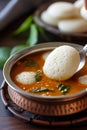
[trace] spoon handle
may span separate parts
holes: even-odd
[[[87,50],[87,44],[83,47],[83,52],[84,50],[86,54]]]

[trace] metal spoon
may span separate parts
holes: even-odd
[[[77,70],[77,72],[82,69],[85,64],[86,60],[85,61],[86,57],[87,47],[87,43],[80,52],[79,55],[80,53],[80,62],[79,66]]]

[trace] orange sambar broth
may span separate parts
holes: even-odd
[[[66,95],[69,94],[73,94],[82,90],[86,88],[87,88],[87,85],[82,84],[78,82],[78,78],[83,75],[87,74],[87,57],[86,59],[86,63],[83,69],[81,70],[77,73],[71,78],[69,80],[63,81],[56,81],[51,79],[47,77],[43,74],[42,75],[42,80],[32,84],[26,85],[23,84],[18,82],[18,80],[17,82],[15,78],[16,76],[16,75],[24,71],[30,71],[28,72],[32,71],[35,72],[39,69],[33,67],[29,67],[25,65],[27,61],[31,60],[30,59],[35,61],[35,62],[39,64],[40,68],[39,68],[41,71],[44,64],[44,60],[42,56],[45,52],[43,51],[44,52],[39,52],[32,54],[29,55],[23,58],[19,61],[16,62],[12,68],[11,73],[11,77],[14,83],[19,87],[25,91],[30,92],[28,93],[33,93],[33,89],[34,91],[35,89],[43,87],[52,89],[56,88],[55,91],[51,91],[45,92],[34,93],[34,94],[46,96],[58,96],[63,94],[58,90],[56,86],[61,83],[70,85],[71,86],[70,89]]]

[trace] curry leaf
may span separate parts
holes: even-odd
[[[32,91],[36,93],[43,92],[53,91],[55,90],[51,89],[53,90],[43,87],[39,88]]]
[[[38,40],[38,32],[37,28],[35,24],[31,24],[30,29],[29,37],[28,38],[26,44],[30,46],[32,46],[36,44]]]
[[[49,40],[46,34],[44,29],[40,26],[37,25],[37,28],[40,33],[45,40],[46,38],[47,42]]]
[[[69,90],[71,86],[66,84],[59,84],[57,87],[62,94],[66,94]]]
[[[35,60],[29,59],[31,60],[27,61],[26,66],[27,67],[35,68],[39,68],[39,64],[34,61]]]
[[[4,64],[8,58],[9,58],[11,49],[7,47],[0,47],[0,69],[2,69],[4,65]]]
[[[37,82],[40,81],[41,81],[42,77],[42,71],[40,70],[39,69],[36,73],[35,78]]]
[[[28,30],[32,22],[33,18],[34,17],[30,16],[18,27],[18,29],[14,31],[14,34],[17,35],[20,33],[25,31]]]

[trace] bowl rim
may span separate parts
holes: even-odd
[[[87,89],[85,89],[81,91],[74,94],[69,95],[55,96],[40,96],[33,94],[27,92],[18,87],[11,79],[10,74],[11,69],[14,64],[20,59],[32,53],[39,52],[37,51],[51,50],[55,48],[56,47],[63,45],[69,45],[74,47],[80,50],[81,49],[84,47],[81,45],[68,42],[48,42],[46,43],[42,43],[35,45],[31,47],[26,48],[16,53],[9,57],[5,64],[3,68],[3,76],[5,81],[8,85],[10,87],[17,92],[22,95],[28,97],[26,98],[31,98],[35,100],[41,99],[42,100],[49,101],[47,100],[52,101],[56,100],[60,102],[63,101],[68,101],[72,99],[70,98],[75,99],[79,98],[77,97],[82,97],[86,95],[87,91]]]

